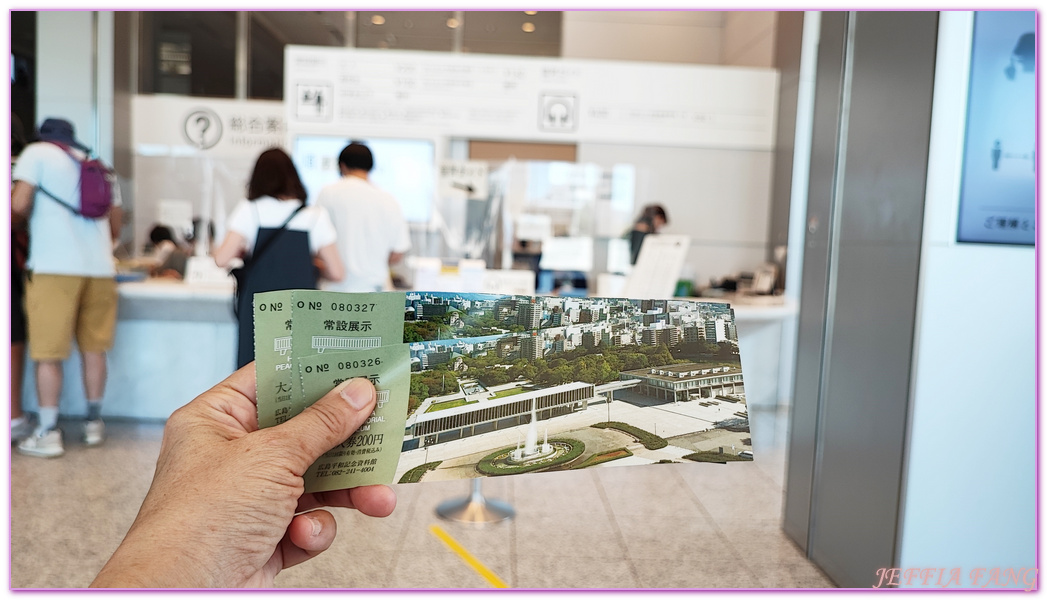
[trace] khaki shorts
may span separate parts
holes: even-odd
[[[29,355],[32,359],[38,361],[58,361],[66,359],[70,355],[72,338],[75,336],[80,351],[92,353],[103,352],[112,348],[117,314],[117,287],[114,279],[44,274],[35,273],[26,279],[25,302],[28,330]]]

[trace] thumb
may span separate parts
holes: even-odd
[[[376,394],[373,384],[367,378],[354,378],[340,384],[300,414],[282,424],[270,429],[287,447],[287,455],[292,459],[291,468],[300,477],[321,455],[350,437],[366,420],[375,408]]]

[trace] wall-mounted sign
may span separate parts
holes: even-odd
[[[294,98],[295,114],[297,118],[306,121],[317,121],[328,122],[332,120],[332,105],[333,89],[331,85],[302,83],[297,83],[295,87],[295,94]]]
[[[540,128],[544,131],[573,131],[577,125],[577,102],[574,94],[543,94],[541,99]]]
[[[183,130],[187,141],[194,146],[201,149],[207,149],[215,146],[221,138],[223,130],[221,119],[214,111],[204,108],[193,111],[186,117]]]
[[[1033,245],[1035,241],[1036,149],[1036,91],[1035,46],[1036,15],[1034,11],[976,11],[975,16],[968,101],[967,121],[957,238],[959,242],[995,243]]]
[[[470,199],[483,200],[488,197],[488,181],[489,167],[486,161],[442,160],[439,164],[438,176],[439,180],[438,187],[439,194],[443,197],[461,196]]]
[[[198,154],[215,157],[255,157],[268,147],[286,147],[284,103],[271,101],[242,101],[157,95],[153,96],[134,96],[132,102],[132,137],[135,141],[135,154],[150,156],[172,156]]]
[[[771,69],[590,60],[300,46],[285,46],[285,94],[289,129],[294,134],[340,134],[362,137],[388,136],[520,140],[561,143],[594,142],[763,150],[774,149],[778,72]]]

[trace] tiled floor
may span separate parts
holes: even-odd
[[[464,481],[397,485],[398,507],[388,519],[370,519],[348,510],[335,510],[340,531],[334,546],[315,559],[281,573],[276,580],[279,587],[350,588],[489,588],[493,585],[429,530],[436,523],[500,580],[513,588],[680,588],[833,587],[831,583],[780,530],[784,465],[785,411],[751,411],[755,459],[754,463],[661,465],[591,469],[575,472],[483,479],[483,495],[512,504],[517,518],[481,529],[439,519],[433,511],[441,501],[467,496],[470,484]],[[11,587],[16,588],[85,587],[121,540],[148,489],[161,439],[161,425],[109,422],[107,443],[92,449],[67,439],[66,455],[53,461],[13,455],[11,462]],[[77,431],[78,423],[64,423],[66,431]]]

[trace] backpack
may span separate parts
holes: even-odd
[[[76,215],[92,219],[97,219],[105,216],[109,211],[112,205],[112,171],[99,159],[86,158],[81,160],[65,145],[54,142],[50,142],[63,149],[67,155],[79,164],[80,168],[79,186],[80,190],[79,207],[75,206],[71,203],[64,201],[38,185],[38,189],[70,210]]]

